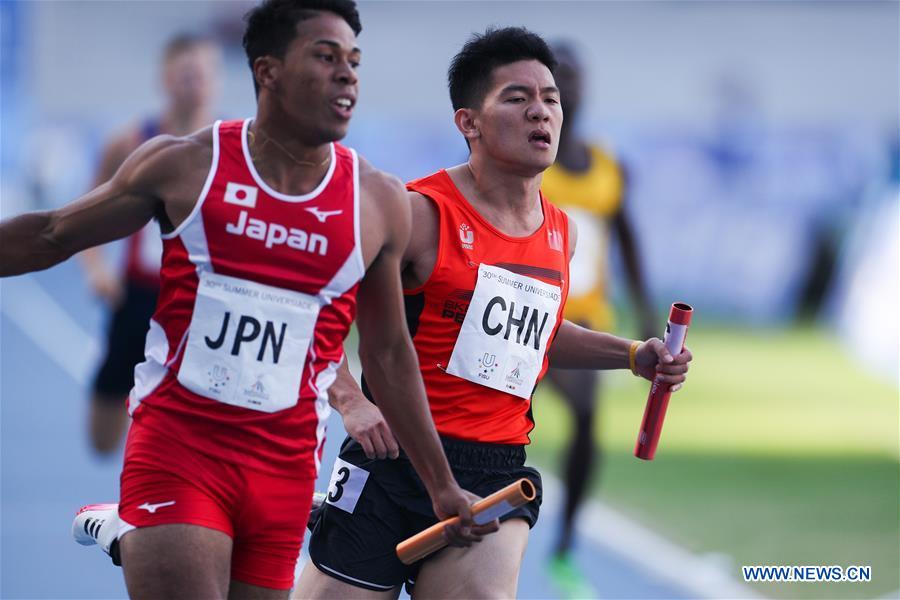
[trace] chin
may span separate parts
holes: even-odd
[[[528,171],[533,172],[534,176],[541,174],[553,164],[555,159],[555,155],[552,156],[548,155],[547,156],[534,159],[523,165]]]
[[[325,142],[336,142],[341,140],[346,137],[349,127],[349,122],[348,124],[327,126],[323,127],[320,132],[322,137]]]
[[[320,126],[310,132],[304,138],[305,143],[312,146],[317,146],[341,141],[345,136],[347,132],[346,128],[342,129],[329,127],[327,128]]]
[[[554,152],[553,155],[549,156],[545,159],[539,162],[539,167],[542,172],[544,171],[554,164],[556,155]]]

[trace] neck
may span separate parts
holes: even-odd
[[[468,163],[451,168],[448,172],[459,190],[473,208],[497,229],[510,236],[521,237],[530,235],[539,229],[543,223],[543,211],[540,200],[540,187],[542,174],[520,174],[498,166],[488,161],[472,155]]]
[[[535,174],[525,174],[506,169],[496,164],[489,158],[473,154],[468,161],[468,168],[469,178],[479,201],[505,211],[510,211],[514,213],[528,213],[540,204],[539,199],[539,194],[542,178],[542,172]]]
[[[301,133],[293,131],[289,124],[259,110],[256,120],[251,123],[248,133],[248,144],[253,163],[260,176],[274,188],[286,194],[295,195],[308,193],[317,187],[329,169],[331,154],[331,143],[323,143],[310,145],[303,142]]]

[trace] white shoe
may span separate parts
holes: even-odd
[[[76,542],[85,546],[97,544],[106,553],[112,557],[114,565],[121,566],[118,549],[118,542],[117,538],[119,526],[118,509],[118,504],[93,504],[82,507],[77,513],[72,526],[72,533]]]

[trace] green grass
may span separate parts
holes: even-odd
[[[791,598],[877,597],[900,589],[900,465],[898,461],[898,388],[876,379],[861,371],[830,336],[810,328],[763,333],[694,327],[688,341],[696,356],[687,387],[672,398],[656,459],[648,464],[631,455],[648,388],[646,383],[619,373],[608,376],[597,435],[607,450],[599,486],[602,498],[696,552],[728,554],[738,579],[741,564],[836,565],[872,565],[873,581],[866,584],[756,584],[762,594]],[[551,390],[543,388],[535,398],[536,429],[529,455],[540,464],[554,466],[569,431],[568,415]]]

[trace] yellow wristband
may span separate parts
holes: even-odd
[[[641,342],[636,340],[632,342],[629,350],[628,359],[630,369],[634,375],[638,375],[636,368],[636,356],[637,350],[641,343]]]

